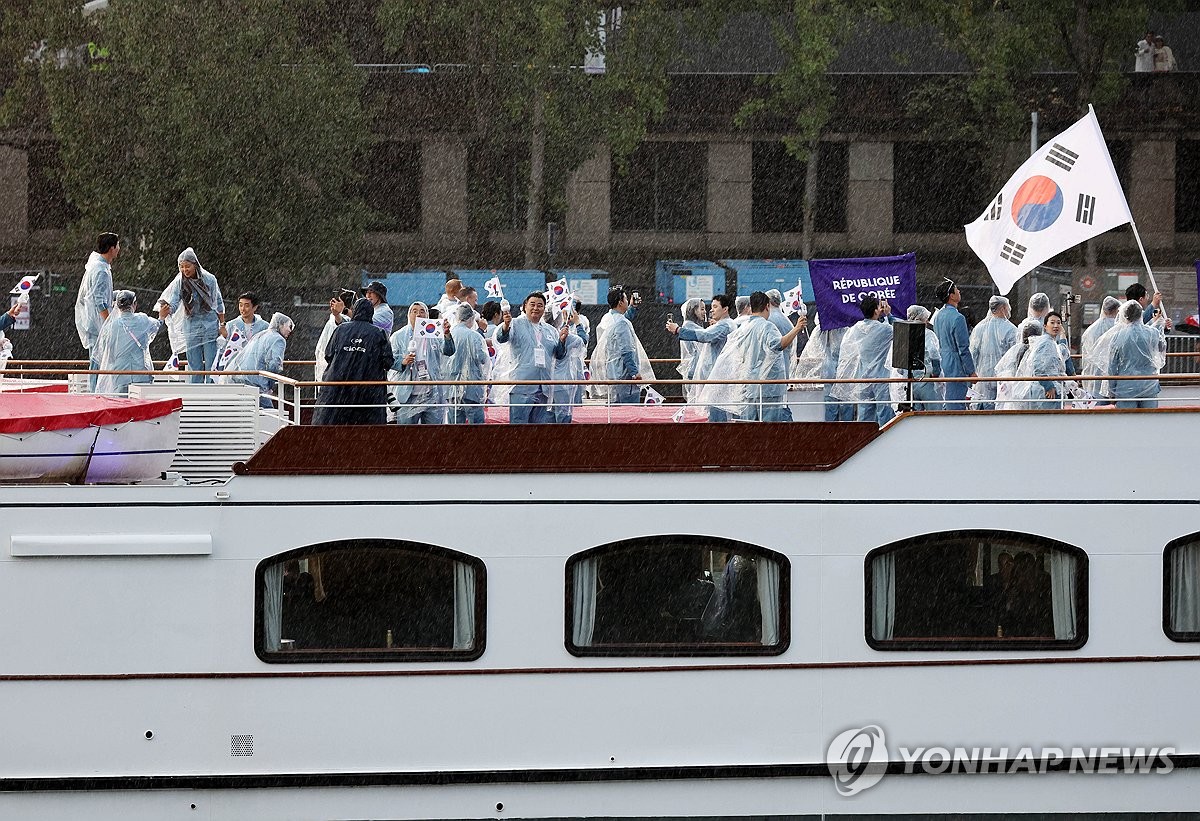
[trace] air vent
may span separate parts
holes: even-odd
[[[239,734],[237,735],[231,735],[231,756],[251,756],[254,754],[253,747],[253,734]]]

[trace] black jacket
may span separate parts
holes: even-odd
[[[394,361],[389,338],[385,332],[372,324],[373,306],[369,300],[361,299],[354,304],[351,320],[340,325],[334,332],[325,352],[328,365],[324,375],[324,382],[385,381]],[[319,390],[313,422],[318,425],[387,424],[387,401],[385,385],[326,385]]]

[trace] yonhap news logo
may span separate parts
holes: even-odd
[[[1090,774],[1169,774],[1174,768],[1175,747],[1170,746],[1134,747],[1115,745],[1109,746],[1033,747],[954,747],[938,746],[896,747],[898,762],[892,762],[884,730],[877,724],[842,731],[832,741],[827,749],[826,762],[838,793],[845,797],[851,797],[878,784],[889,771],[910,774],[990,773],[1001,774],[1068,772]]]

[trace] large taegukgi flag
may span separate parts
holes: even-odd
[[[1044,146],[1021,166],[978,219],[965,227],[967,242],[985,264],[999,291],[1005,295],[1024,274],[1056,255],[1110,229],[1133,220],[1093,110]]]

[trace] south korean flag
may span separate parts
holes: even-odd
[[[1110,229],[1133,221],[1093,109],[1087,115],[1051,140],[1025,162],[975,221],[965,227],[967,242],[985,264],[1001,294],[1007,294],[1022,276],[1052,257]]]

